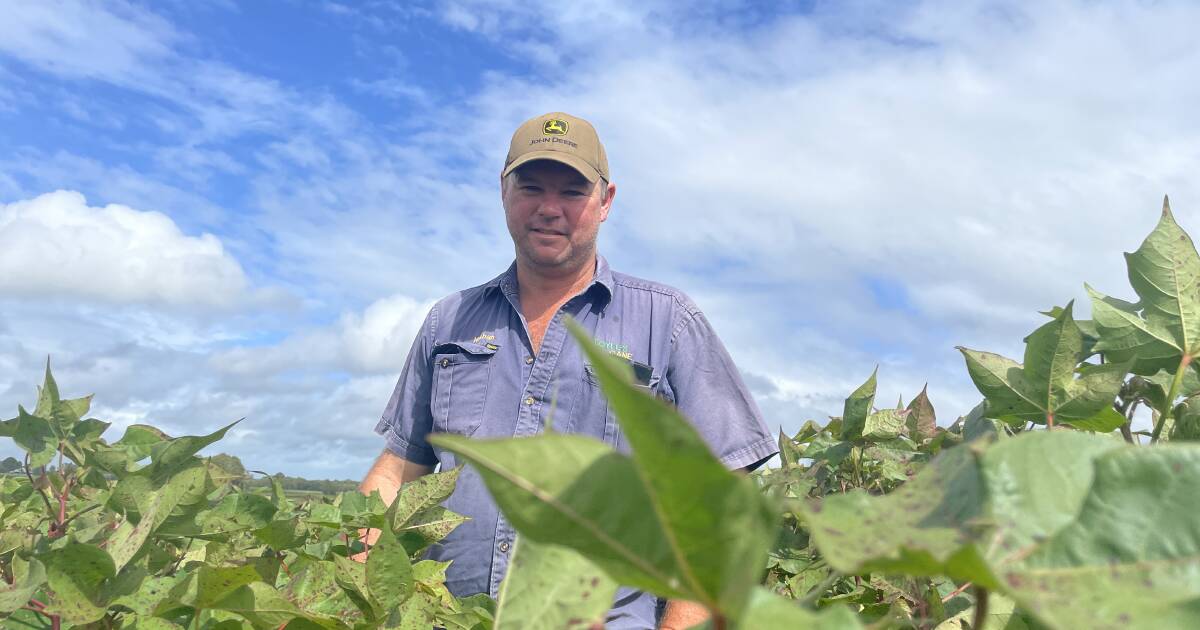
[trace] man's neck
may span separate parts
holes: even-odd
[[[517,264],[517,279],[522,306],[527,317],[534,317],[549,307],[559,305],[588,286],[594,277],[597,261],[593,255],[590,263],[573,270],[568,270],[562,273],[547,273],[530,267],[518,259]]]

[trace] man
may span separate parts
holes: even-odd
[[[388,444],[359,487],[366,493],[377,489],[389,503],[402,484],[430,472],[436,463],[447,470],[460,464],[453,454],[431,447],[426,438],[430,432],[447,432],[483,438],[529,436],[538,433],[549,416],[555,430],[591,435],[621,450],[628,447],[584,356],[567,332],[563,319],[569,314],[611,353],[630,361],[640,384],[674,404],[696,425],[722,462],[734,469],[752,469],[776,453],[775,443],[730,357],[697,307],[677,289],[611,271],[595,247],[599,226],[607,218],[616,195],[603,146],[589,122],[563,113],[550,113],[525,122],[514,133],[501,178],[501,197],[517,258],[508,270],[488,283],[447,296],[432,308],[418,334],[394,392],[376,429]],[[431,558],[453,561],[447,573],[447,586],[459,597],[484,591],[494,597],[507,569],[516,532],[496,508],[476,472],[468,466],[445,506],[471,518],[431,551]],[[655,599],[629,589],[621,589],[608,618],[607,628],[654,628]],[[697,604],[671,602],[661,626],[683,628],[706,618]]]

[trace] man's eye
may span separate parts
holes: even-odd
[[[530,185],[524,185],[520,187],[520,191],[532,193],[540,192],[541,189],[538,187]]]
[[[568,196],[584,196],[584,193],[582,191],[574,190],[568,190],[563,192],[565,193],[564,194]]]

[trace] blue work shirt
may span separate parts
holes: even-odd
[[[590,435],[626,452],[629,448],[582,351],[569,334],[563,320],[569,314],[609,352],[633,362],[638,379],[660,397],[672,403],[695,425],[719,459],[731,469],[755,467],[777,452],[776,444],[731,358],[702,313],[689,298],[677,289],[612,271],[599,255],[592,283],[560,308],[547,328],[538,353],[534,354],[520,304],[515,263],[504,273],[488,283],[450,295],[433,305],[415,340],[396,387],[375,430],[386,438],[388,450],[407,461],[448,470],[460,464],[453,453],[429,445],[428,433],[451,433],[481,438],[504,438],[539,434],[548,415],[555,430]],[[495,598],[508,566],[516,531],[496,507],[477,472],[469,466],[460,475],[456,489],[444,505],[451,510],[471,518],[429,551],[430,559],[453,562],[447,570],[447,586],[457,597],[486,592]],[[623,587],[607,620],[608,629],[655,627],[655,598]]]

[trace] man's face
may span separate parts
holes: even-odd
[[[548,160],[537,160],[521,167],[502,183],[502,200],[510,233],[516,246],[517,256],[531,267],[546,271],[570,272],[593,261],[596,249],[596,240],[600,223],[606,219],[615,194],[615,186],[599,180],[594,184],[589,182],[577,171],[559,162]],[[608,185],[608,198],[601,202],[602,187]]]

